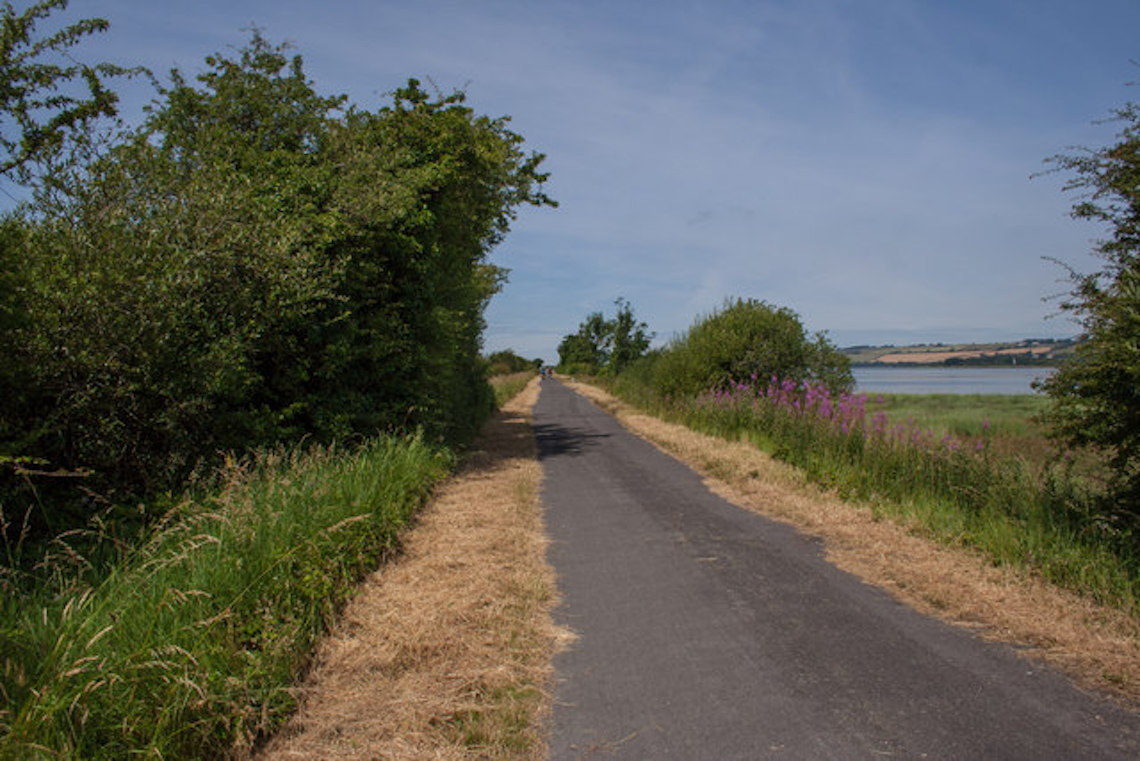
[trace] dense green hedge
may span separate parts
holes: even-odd
[[[412,80],[375,112],[347,106],[343,97],[323,97],[305,77],[300,62],[255,33],[247,47],[234,56],[212,55],[195,83],[174,72],[142,126],[60,166],[45,180],[34,202],[6,218],[0,228],[0,348],[6,357],[0,375],[0,477],[8,548],[42,537],[86,524],[100,505],[130,503],[179,486],[193,473],[204,473],[223,455],[305,438],[325,443],[388,430],[423,430],[429,437],[457,441],[471,434],[493,402],[479,354],[485,306],[505,277],[486,257],[507,231],[518,205],[552,203],[541,191],[540,155],[527,155],[505,120],[476,115],[461,95],[431,96]]]

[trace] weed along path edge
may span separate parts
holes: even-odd
[[[917,758],[1135,758],[1140,752],[1140,716],[1074,688],[1068,680],[1001,645],[921,614],[825,560],[821,543],[785,524],[741,508],[711,492],[698,474],[623,428],[615,419],[562,383],[546,381],[532,417],[544,473],[542,499],[561,601],[554,618],[578,635],[573,644],[557,654],[550,740],[552,758],[856,758],[889,755]],[[796,490],[775,480],[764,495],[767,500],[795,499]],[[709,454],[704,465],[718,468],[716,456]]]
[[[561,633],[551,624],[550,610],[555,601],[553,575],[545,560],[545,540],[537,494],[541,477],[528,418],[538,392],[537,378],[488,423],[461,470],[439,490],[405,537],[403,555],[371,575],[346,609],[338,627],[321,646],[315,664],[300,689],[301,710],[259,756],[265,759],[382,759],[544,758],[543,728],[551,654]]]

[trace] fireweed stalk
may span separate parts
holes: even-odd
[[[690,427],[729,438],[748,440],[774,456],[802,469],[809,478],[847,498],[866,502],[877,514],[899,517],[944,540],[978,547],[998,563],[1026,566],[1057,583],[1105,601],[1135,609],[1140,590],[1140,555],[1129,537],[1094,517],[1093,494],[1071,477],[1063,464],[1036,469],[1015,458],[992,455],[989,426],[983,423],[981,439],[968,443],[949,434],[939,436],[913,422],[892,421],[882,410],[870,412],[866,394],[832,393],[824,385],[771,378],[765,383],[754,377],[706,392],[691,400],[670,400],[666,405]]]

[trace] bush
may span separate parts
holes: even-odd
[[[661,396],[690,397],[711,389],[725,388],[733,381],[779,378],[798,383],[810,380],[822,383],[835,391],[849,389],[854,384],[848,361],[821,333],[809,338],[797,314],[787,308],[772,306],[762,301],[737,299],[726,303],[721,310],[699,320],[683,335],[671,343],[652,363],[653,386]]]
[[[528,360],[518,355],[511,349],[508,349],[490,354],[487,358],[488,371],[491,376],[495,376],[537,371],[542,367],[543,363],[542,359]]]
[[[1103,510],[1105,517],[1140,532],[1140,353],[1137,348],[1140,343],[1140,105],[1128,104],[1115,111],[1114,118],[1124,124],[1115,145],[1102,149],[1087,149],[1076,155],[1054,157],[1053,162],[1076,175],[1065,188],[1083,191],[1073,210],[1073,216],[1106,224],[1112,236],[1096,243],[1095,254],[1104,261],[1100,271],[1082,275],[1069,267],[1072,290],[1061,308],[1078,319],[1085,333],[1075,351],[1042,386],[1052,403],[1047,416],[1057,439],[1075,447],[1089,447],[1106,456],[1114,474]]]

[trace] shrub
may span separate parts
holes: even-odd
[[[1075,175],[1065,188],[1083,191],[1073,210],[1073,216],[1106,224],[1112,236],[1096,243],[1095,254],[1104,261],[1100,271],[1083,275],[1070,268],[1072,290],[1061,309],[1077,317],[1084,331],[1083,340],[1053,376],[1041,384],[1053,403],[1047,416],[1057,438],[1072,446],[1090,447],[1106,456],[1114,472],[1109,498],[1101,509],[1105,517],[1140,532],[1140,353],[1137,349],[1140,339],[1140,105],[1130,103],[1114,111],[1115,120],[1124,123],[1115,145],[1101,149],[1086,149],[1075,155],[1053,157],[1052,162]]]
[[[726,303],[722,309],[698,320],[688,331],[669,345],[653,364],[654,387],[661,396],[691,397],[710,389],[725,388],[734,380],[781,378],[797,383],[809,380],[820,382],[836,392],[853,386],[848,360],[821,333],[809,338],[798,316],[792,310],[751,299],[737,299]]]

